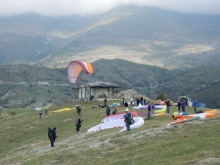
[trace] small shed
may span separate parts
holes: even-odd
[[[99,82],[88,83],[84,85],[79,86],[76,88],[74,88],[75,92],[75,94],[76,98],[74,99],[78,99],[88,100],[92,97],[91,96],[95,99],[98,98],[105,98],[103,97],[113,98],[115,97],[115,93],[118,93],[121,89],[122,88],[118,85],[105,82],[97,81]],[[77,97],[78,95],[78,98]]]

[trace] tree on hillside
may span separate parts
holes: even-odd
[[[163,101],[167,99],[166,95],[164,93],[160,93],[160,95],[159,93],[156,99],[157,100],[162,100]]]

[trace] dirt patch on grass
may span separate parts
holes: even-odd
[[[217,164],[215,165],[220,164],[220,158],[208,158],[203,160],[202,160],[198,162],[195,164],[193,165],[210,165],[213,164],[211,165]]]

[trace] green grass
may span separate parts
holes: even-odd
[[[111,129],[92,133],[86,133],[89,128],[100,123],[102,118],[105,117],[105,108],[101,108],[91,109],[91,105],[97,105],[100,103],[96,102],[94,103],[80,103],[82,108],[82,116],[83,121],[80,134],[75,131],[75,120],[78,116],[75,110],[58,113],[51,113],[47,116],[43,115],[41,120],[38,116],[38,111],[31,109],[17,109],[3,110],[0,119],[1,124],[0,127],[1,132],[0,135],[1,140],[0,149],[0,164],[13,164],[17,162],[26,165],[51,164],[91,164],[98,165],[109,164],[113,165],[134,164],[145,165],[143,164],[183,165],[194,164],[200,161],[210,158],[215,158],[220,162],[220,147],[219,140],[220,134],[219,130],[220,126],[219,120],[220,116],[219,114],[212,118],[204,121],[194,121],[169,127],[165,125],[174,120],[167,116],[156,117],[151,120],[145,120],[145,124],[142,127],[126,132],[119,133],[120,128]],[[47,135],[47,128],[57,126],[57,133],[58,137],[55,143],[55,148],[50,147]],[[72,107],[76,104],[69,104],[64,106],[54,107],[55,110],[67,107]],[[188,114],[193,112],[193,108],[187,108]],[[177,110],[176,106],[171,108],[172,113]],[[7,115],[11,112],[16,112],[16,115]],[[125,109],[120,107],[119,111]],[[209,163],[216,164],[213,161]]]

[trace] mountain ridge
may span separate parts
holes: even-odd
[[[24,14],[12,17],[0,17],[0,58],[1,56],[0,65],[14,63],[30,63],[51,67],[58,67],[63,68],[72,59],[79,59],[93,62],[101,58],[110,59],[119,58],[133,62],[151,65],[156,65],[161,67],[170,69],[199,66],[203,63],[207,61],[212,64],[216,63],[215,59],[219,62],[220,21],[218,15],[209,16],[190,14],[183,14],[154,8],[144,7],[130,7],[118,8],[102,15],[82,17],[76,16],[50,18],[31,13]],[[195,64],[191,62],[190,58],[198,60]]]
[[[215,108],[220,108],[219,96],[216,94],[220,92],[218,87],[220,82],[219,78],[220,76],[219,70],[220,66],[205,66],[186,69],[169,70],[154,66],[133,63],[129,61],[118,59],[111,60],[101,59],[93,63],[92,63],[94,71],[92,75],[87,75],[82,71],[79,75],[76,84],[70,84],[67,77],[66,68],[58,69],[60,68],[53,69],[35,65],[20,64],[16,65],[8,65],[0,66],[0,86],[1,90],[0,95],[0,102],[2,106],[9,107],[32,107],[42,105],[40,106],[51,104],[63,104],[72,102],[74,95],[72,88],[90,82],[102,81],[116,84],[121,86],[123,90],[130,89],[134,89],[141,95],[145,95],[153,99],[155,99],[159,93],[163,92],[176,103],[178,96],[182,95],[186,95],[192,98],[197,98],[199,102],[203,102],[207,104],[208,107]]]

